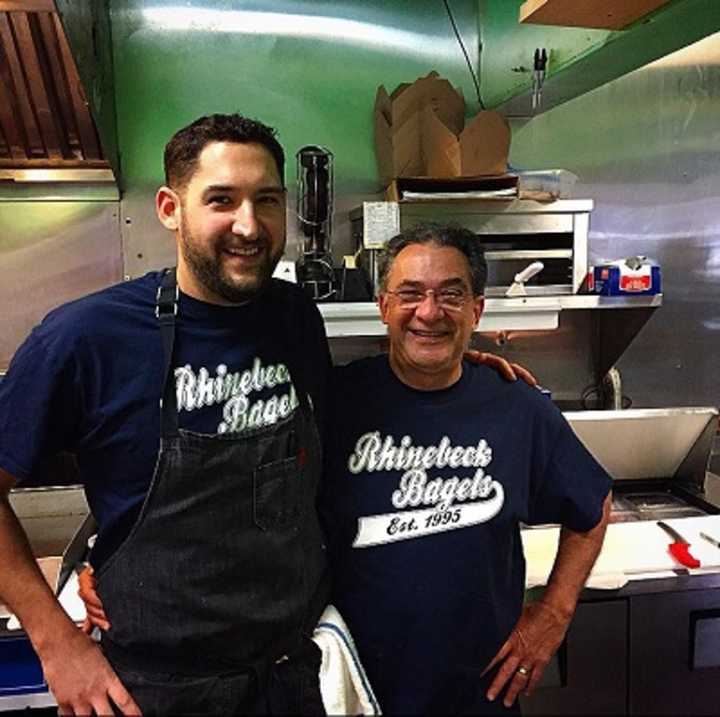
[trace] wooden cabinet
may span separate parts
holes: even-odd
[[[617,30],[621,29],[663,6],[669,0],[526,0],[520,8],[519,19],[520,23],[531,23],[549,25],[569,26]]]

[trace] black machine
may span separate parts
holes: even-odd
[[[330,248],[333,202],[333,154],[321,146],[309,145],[300,149],[297,153],[297,212],[299,233],[303,238],[302,256],[299,260],[297,270],[298,281],[314,300],[319,301],[333,300],[336,294],[335,276]]]

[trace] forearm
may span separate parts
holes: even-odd
[[[603,514],[598,524],[588,532],[575,532],[565,527],[561,529],[557,555],[546,587],[540,600],[559,613],[559,615],[568,620],[572,617],[580,594],[601,549],[609,518],[611,505],[611,494],[607,495],[603,507]]]
[[[59,604],[37,565],[24,532],[9,503],[7,496],[0,496],[0,586],[0,598],[19,619],[39,655],[51,648],[52,644],[76,628]]]

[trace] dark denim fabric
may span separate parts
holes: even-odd
[[[327,602],[328,582],[324,542],[315,505],[322,462],[317,428],[302,375],[295,368],[293,345],[287,360],[299,404],[287,418],[246,432],[209,435],[179,429],[172,363],[175,311],[159,298],[158,312],[166,363],[166,384],[163,392],[161,448],[152,482],[137,522],[126,539],[96,572],[98,592],[112,626],[103,639],[104,653],[148,714],[297,712],[304,704],[305,684],[312,680],[305,666],[317,652],[303,648]],[[175,297],[174,285],[166,273],[162,287],[165,297]]]
[[[312,641],[306,640],[295,655],[271,666],[264,689],[259,688],[257,677],[250,673],[227,673],[209,676],[205,675],[198,676],[158,672],[140,672],[116,666],[118,676],[137,702],[145,716],[168,715],[325,715],[318,680],[321,653]]]

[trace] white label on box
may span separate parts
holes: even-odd
[[[367,249],[381,249],[388,240],[400,232],[400,214],[397,202],[363,202],[363,246]]]

